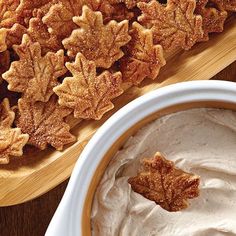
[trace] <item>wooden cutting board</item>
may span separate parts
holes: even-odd
[[[12,205],[27,201],[43,194],[59,184],[70,176],[74,165],[84,147],[97,129],[113,114],[120,108],[132,100],[148,92],[167,85],[184,81],[197,80],[205,80],[209,79],[236,60],[236,18],[234,14],[227,24],[223,33],[213,35],[208,42],[196,44],[190,51],[182,51],[178,53],[168,61],[166,66],[162,70],[156,81],[145,81],[139,88],[135,87],[128,90],[120,97],[115,102],[115,108],[110,112],[100,121],[84,121],[72,129],[72,133],[78,137],[78,141],[61,152],[50,149],[37,153],[33,152],[22,159],[14,161],[8,165],[0,167],[0,206]]]

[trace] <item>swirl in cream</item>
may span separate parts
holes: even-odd
[[[236,235],[236,112],[228,110],[210,109],[194,109],[176,113],[160,118],[140,129],[136,135],[132,136],[110,162],[98,187],[95,195],[91,214],[92,232],[93,236],[224,236],[231,236]],[[200,192],[200,197],[190,200],[190,206],[185,210],[178,212],[168,212],[153,202],[132,191],[130,186],[127,182],[128,177],[136,175],[140,166],[140,159],[154,155],[157,150],[161,152],[169,159],[175,162],[176,166],[188,172],[195,173],[201,177]]]

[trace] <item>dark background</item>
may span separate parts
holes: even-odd
[[[0,208],[0,236],[43,236],[52,217],[61,199],[67,185],[68,181],[66,181],[61,184],[52,190],[40,197],[36,199],[23,204],[18,205],[10,207],[6,207]],[[236,81],[236,62],[235,62],[221,72],[216,76],[212,79],[225,80],[229,80]]]

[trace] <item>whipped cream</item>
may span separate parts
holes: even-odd
[[[236,235],[236,112],[228,110],[212,109],[199,108],[176,113],[163,117],[147,125],[138,131],[134,136],[130,137],[123,147],[110,162],[98,187],[94,199],[91,217],[92,231],[92,235],[97,236],[224,236],[231,236]],[[187,209],[177,212],[169,212],[163,209],[155,203],[132,191],[130,186],[127,182],[128,178],[136,175],[140,167],[140,159],[153,156],[158,151],[162,152],[169,160],[174,161],[176,166],[187,172],[191,172],[201,177],[200,190],[200,197],[189,201],[190,205]]]

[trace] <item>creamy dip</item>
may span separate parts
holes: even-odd
[[[236,235],[236,112],[227,110],[211,109],[205,109],[194,109],[176,113],[163,117],[147,125],[141,129],[125,143],[124,147],[119,151],[111,161],[105,172],[96,192],[93,204],[91,217],[92,229],[92,235],[97,236],[224,236]],[[190,200],[190,206],[185,210],[178,212],[168,212],[153,202],[132,191],[130,186],[127,182],[128,178],[136,175],[140,166],[140,159],[153,156],[157,150],[161,152],[170,160],[174,161],[177,166],[185,171],[194,173],[201,177],[200,190],[200,197]]]

